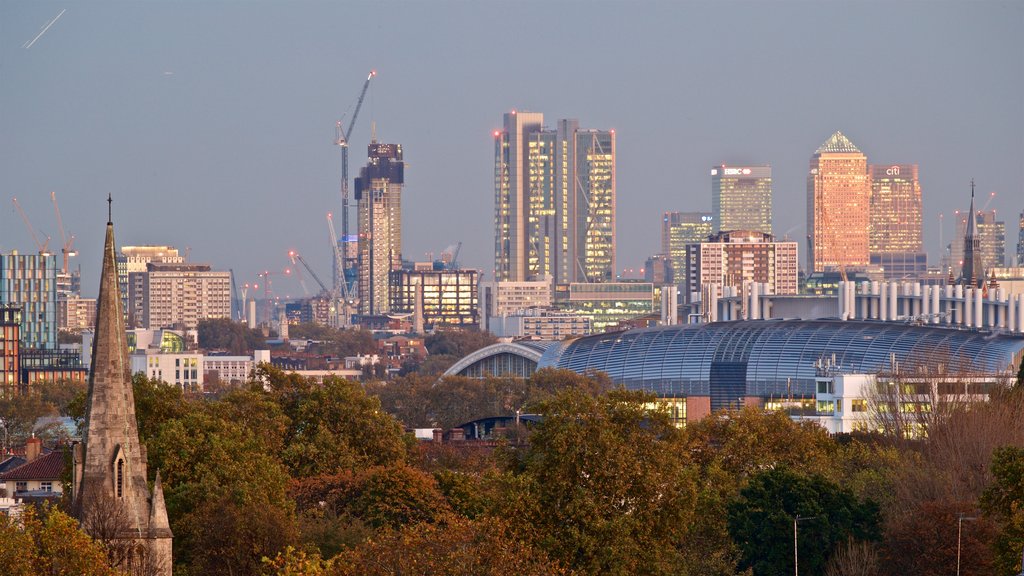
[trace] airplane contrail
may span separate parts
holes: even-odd
[[[66,9],[62,9],[60,13],[47,23],[37,35],[30,41],[23,45],[26,50],[31,48],[32,46],[66,11]]]

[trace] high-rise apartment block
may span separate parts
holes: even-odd
[[[681,281],[685,287],[684,296],[689,303],[699,300],[703,287],[709,285],[721,287],[742,287],[745,283],[754,282],[767,285],[772,294],[796,294],[798,290],[798,243],[794,241],[775,242],[772,235],[754,231],[731,231],[718,234],[705,242],[689,244],[687,248],[689,267],[685,276]]]
[[[142,326],[143,309],[144,305],[142,285],[144,275],[150,262],[181,264],[186,262],[177,249],[170,246],[144,245],[142,246],[122,246],[116,258],[118,276],[121,290],[122,308],[126,316],[126,325],[131,328]],[[135,300],[128,299],[131,291],[137,296]]]
[[[830,269],[863,268],[869,264],[869,222],[871,189],[866,157],[842,132],[836,132],[820,146],[811,159],[807,183],[807,220],[810,270],[815,272]]]
[[[917,164],[893,164],[889,165],[871,165],[869,169],[871,181],[869,236],[869,246],[871,265],[883,268],[885,279],[918,278],[927,270],[927,257],[923,250],[922,231],[922,200]]]
[[[358,279],[359,313],[365,315],[379,315],[389,312],[389,276],[392,271],[401,269],[402,242],[401,237],[401,199],[404,180],[404,165],[402,147],[398,144],[385,144],[374,141],[368,147],[368,162],[354,182],[354,192],[358,213]]]
[[[714,233],[725,231],[740,230],[755,231],[767,234],[772,233],[772,174],[771,167],[767,165],[755,166],[728,166],[723,164],[711,168],[713,229]]]
[[[611,281],[615,276],[616,154],[614,131],[580,130],[577,120],[559,120],[554,131],[543,126],[543,113],[513,112],[504,115],[504,129],[494,133],[495,147],[495,278],[500,281],[521,281],[541,279],[549,276],[559,283],[578,281],[595,282]]]
[[[208,264],[178,264],[149,262],[145,273],[133,273],[130,277],[137,275],[141,280],[139,287],[140,293],[136,293],[135,283],[130,283],[129,301],[142,301],[142,326],[150,329],[180,327],[195,328],[202,319],[231,318],[231,280],[229,271],[213,271]]]
[[[706,241],[713,232],[713,215],[709,212],[665,212],[662,219],[662,253],[668,255],[670,264],[672,268],[675,282],[680,285],[688,267],[686,259],[686,248],[688,244]]]
[[[58,266],[55,256],[47,253],[27,254],[19,254],[15,252],[0,255],[0,305],[18,305],[21,309],[20,343],[23,348],[42,349],[58,349],[57,333],[58,329],[58,306],[57,283]]]

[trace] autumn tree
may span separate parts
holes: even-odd
[[[645,406],[654,399],[645,393],[617,390],[595,397],[573,388],[537,405],[545,419],[533,430],[527,447],[510,455],[505,501],[498,513],[510,518],[518,534],[549,554],[551,558],[581,572],[606,574],[679,573],[685,529],[693,510],[695,485],[693,476],[680,450],[680,434],[664,412],[652,412]]]
[[[1024,448],[1013,446],[1005,446],[995,450],[991,466],[993,481],[985,490],[981,499],[982,508],[995,523],[998,531],[993,543],[995,574],[1019,574],[1024,568],[1021,564],[1024,547]]]
[[[877,540],[880,535],[878,506],[872,502],[860,502],[848,491],[818,475],[803,475],[783,467],[766,470],[753,475],[736,500],[728,508],[729,532],[742,551],[741,568],[752,568],[755,576],[781,576],[794,570],[793,541],[793,522],[799,517],[807,519],[798,528],[799,563],[806,574],[823,574],[829,558],[838,545],[851,537],[860,541]]]
[[[253,350],[264,346],[264,339],[260,333],[247,327],[246,325],[226,318],[200,320],[197,325],[198,341],[199,347],[205,350],[224,350],[237,355],[248,354]]]
[[[0,514],[0,566],[5,574],[11,576],[63,575],[90,576],[116,576],[121,573],[110,567],[104,546],[91,538],[80,529],[76,520],[55,508],[26,506],[19,517]]]

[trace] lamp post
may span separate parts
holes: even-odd
[[[964,520],[971,521],[976,520],[976,517],[969,517],[964,515],[964,513],[958,513],[958,531],[957,554],[957,570],[956,572],[957,576],[960,576],[961,554],[961,544],[962,524]]]
[[[808,517],[800,516],[798,513],[793,519],[794,549],[794,575],[799,576],[798,565],[798,556],[797,533],[798,522],[806,520],[810,520],[818,518],[818,515]]]

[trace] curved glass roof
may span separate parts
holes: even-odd
[[[879,322],[812,320],[762,320],[659,327],[593,335],[547,348],[537,367],[557,367],[576,371],[601,370],[623,386],[648,390],[664,396],[709,395],[715,380],[744,385],[748,396],[814,395],[815,363],[826,358],[846,373],[875,373],[889,370],[894,360],[902,371],[926,368],[931,373],[941,370],[948,374],[1003,374],[1020,363],[1024,352],[1024,337],[944,328]]]

